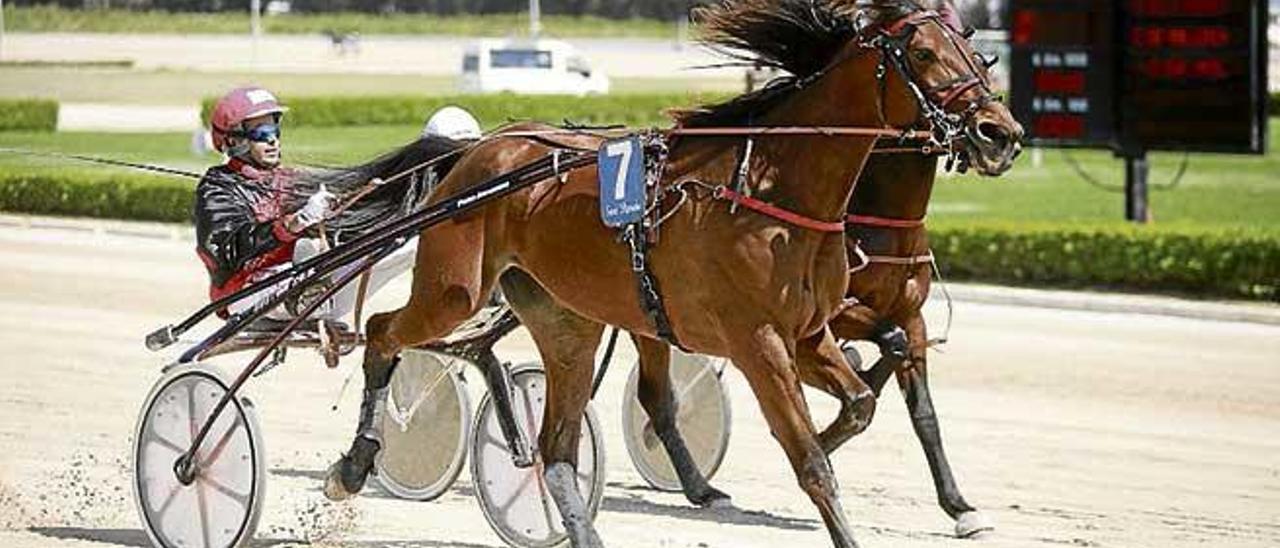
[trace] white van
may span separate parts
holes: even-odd
[[[610,89],[610,81],[602,72],[592,69],[586,60],[568,43],[557,40],[509,40],[485,39],[465,47],[460,85],[462,91],[468,93],[487,93],[510,92],[525,94],[568,94],[572,95],[607,94]]]

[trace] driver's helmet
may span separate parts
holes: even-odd
[[[228,138],[242,130],[242,123],[246,120],[265,115],[274,115],[277,123],[287,110],[270,91],[259,87],[244,87],[231,90],[216,103],[210,118],[211,132],[214,148],[220,152],[228,152]]]
[[[482,138],[482,132],[479,124],[475,117],[465,110],[456,106],[445,106],[432,115],[427,122],[422,132],[422,136],[434,135],[446,137],[457,140],[473,140]]]

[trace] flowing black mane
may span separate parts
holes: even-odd
[[[368,230],[378,223],[408,213],[430,194],[438,180],[436,174],[447,172],[458,159],[460,154],[450,154],[465,147],[467,143],[443,137],[425,136],[409,144],[378,157],[366,163],[349,167],[309,169],[295,181],[294,188],[304,195],[314,192],[322,184],[331,192],[343,196],[361,188],[373,177],[388,179],[400,175],[436,158],[442,158],[428,169],[419,169],[373,191],[353,207],[326,224],[333,234],[340,234],[345,239]],[[295,198],[293,207],[300,207],[303,197]]]
[[[726,102],[674,113],[677,123],[685,127],[736,125],[748,124],[753,116],[766,112],[796,89],[796,84],[823,71],[846,44],[857,36],[861,27],[897,19],[923,8],[916,0],[718,0],[712,4],[696,8],[691,15],[699,28],[699,42],[744,66],[772,67],[787,72],[762,89],[739,96]]]

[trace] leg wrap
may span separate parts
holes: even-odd
[[[877,335],[877,343],[881,351],[882,356],[895,358],[899,360],[904,360],[908,358],[909,344],[907,334],[901,327],[889,325]]]
[[[380,428],[380,420],[385,409],[388,387],[384,387],[371,389],[367,388],[364,390],[359,421],[357,429],[357,436],[382,444],[382,440]]]

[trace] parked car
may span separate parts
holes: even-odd
[[[510,92],[526,94],[569,94],[573,95],[606,94],[610,88],[610,79],[599,70],[594,70],[583,56],[571,45],[564,41],[543,39],[531,40],[510,40],[484,39],[468,46],[464,50],[460,88],[466,93],[487,93]]]

